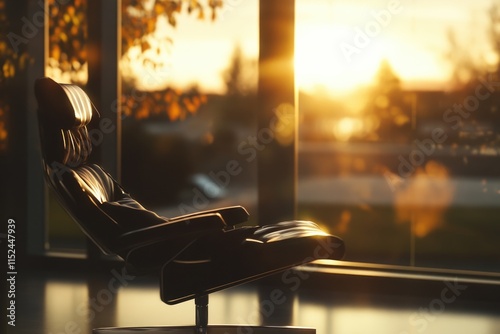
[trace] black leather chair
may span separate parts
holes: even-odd
[[[43,161],[47,183],[54,190],[63,206],[86,234],[104,253],[117,255],[123,260],[130,273],[137,274],[152,274],[160,276],[160,294],[162,301],[168,304],[174,304],[195,298],[196,308],[196,325],[189,327],[139,328],[119,329],[126,333],[146,332],[171,333],[191,332],[202,333],[229,333],[228,327],[208,326],[208,294],[223,289],[267,276],[320,258],[341,259],[344,253],[344,245],[341,239],[321,231],[316,224],[308,221],[291,221],[262,226],[235,226],[247,221],[248,212],[241,205],[194,213],[173,218],[164,218],[145,208],[128,194],[110,175],[91,160],[92,146],[89,125],[98,114],[89,98],[82,89],[75,85],[59,84],[49,78],[40,78],[35,83],[35,93],[38,104],[38,113]],[[313,329],[254,327],[254,333],[274,332],[315,333]],[[118,328],[94,329],[95,333],[117,332]],[[331,245],[325,248],[320,245]]]

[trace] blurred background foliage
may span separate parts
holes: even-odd
[[[12,3],[7,4],[6,1],[0,1],[0,155],[4,154],[8,150],[9,138],[9,115],[11,114],[10,91],[8,88],[17,75],[25,71],[30,61],[28,55],[24,49],[25,43],[21,42],[14,46],[12,41],[22,41],[17,39],[20,35],[12,35],[14,29],[9,19],[9,12],[15,9]]]
[[[49,31],[48,35],[49,43],[49,64],[48,75],[63,77],[66,81],[81,84],[85,84],[87,75],[86,71],[87,55],[86,40],[87,42],[87,11],[86,0],[76,0],[61,4],[56,0],[48,0],[49,12]]]
[[[228,97],[202,94],[196,85],[183,89],[167,86],[163,86],[154,90],[139,87],[134,77],[122,72],[122,93],[118,102],[121,107],[124,130],[122,142],[129,149],[123,157],[124,179],[143,163],[160,168],[162,174],[173,175],[179,180],[166,179],[164,189],[176,193],[171,189],[183,179],[179,175],[189,174],[192,165],[191,158],[186,156],[187,149],[180,133],[154,135],[146,131],[151,124],[156,122],[166,129],[168,123],[181,121],[196,113],[204,115],[199,123],[209,127],[202,133],[199,145],[204,147],[206,155],[227,146],[235,140],[234,129],[235,121],[240,126],[248,126],[248,119],[255,104],[255,88],[243,83],[248,75],[245,69],[248,63],[238,46],[228,63],[228,67],[222,75],[226,85]],[[169,61],[167,51],[173,47],[171,30],[164,27],[176,28],[180,15],[187,15],[199,20],[216,20],[223,5],[223,0],[121,0],[121,15],[121,62],[147,62],[147,69],[154,80],[169,72],[162,72]],[[90,0],[74,0],[70,1],[46,0],[48,18],[47,63],[44,74],[61,82],[74,83],[84,87],[88,79],[88,27],[91,23],[88,5]],[[23,23],[36,24],[38,34],[42,32],[41,22],[33,21],[27,13],[27,2],[8,2],[0,0],[0,107],[0,155],[6,151],[13,131],[8,125],[15,112],[12,102],[14,94],[2,88],[14,87],[10,82],[16,78],[24,82],[25,76],[20,72],[28,70],[30,60],[26,51],[30,36],[24,36]],[[157,156],[148,155],[141,160],[137,157],[148,152],[154,145],[159,145]],[[21,41],[17,46],[7,37],[15,31]],[[35,10],[38,15],[44,12],[44,2],[39,1]],[[170,171],[171,161],[182,167]],[[26,19],[9,22],[14,17]],[[162,34],[157,32],[163,28]]]
[[[128,52],[133,48],[139,48],[141,54],[154,48],[155,53],[160,54],[160,47],[172,44],[172,39],[167,36],[156,42],[154,47],[151,43],[151,38],[158,38],[155,34],[159,20],[166,20],[170,26],[176,27],[177,21],[177,15],[184,11],[202,20],[208,16],[214,21],[217,16],[217,9],[222,6],[223,0],[122,0],[122,57],[129,57]],[[87,80],[87,50],[86,46],[87,36],[87,0],[75,0],[62,5],[56,0],[48,0],[51,24],[49,26],[49,62],[48,75],[62,78],[66,81],[84,85]],[[120,104],[122,108],[123,117],[131,116],[136,119],[143,119],[152,117],[167,118],[171,121],[182,120],[192,113],[196,112],[200,106],[206,102],[206,97],[201,94],[195,86],[184,91],[170,87],[154,91],[141,90],[137,88],[135,80],[129,77],[125,77],[123,83]],[[165,59],[151,58],[141,59],[147,62],[153,72],[164,65]],[[128,59],[134,61],[139,59]]]

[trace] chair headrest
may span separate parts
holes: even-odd
[[[93,106],[87,94],[78,86],[70,84],[60,84],[49,78],[46,77],[35,80],[35,94],[40,110],[46,120],[52,125],[61,129],[68,130],[88,125],[92,119]]]
[[[49,78],[45,77],[36,80],[34,85],[36,98],[38,105],[38,111],[42,148],[42,152],[46,164],[50,165],[54,162],[65,164],[71,167],[75,167],[86,162],[92,151],[92,144],[87,127],[92,119],[94,108],[92,103],[86,93],[79,87],[72,84],[60,84]]]

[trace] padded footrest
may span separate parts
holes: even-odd
[[[227,251],[222,255],[216,254],[204,261],[197,261],[173,260],[163,266],[161,276],[161,300],[168,304],[175,304],[223,289],[251,281],[320,259],[341,259],[344,254],[344,243],[340,238],[326,234],[318,229],[318,233],[312,233],[311,225],[305,226],[306,233],[297,233],[297,224],[289,224],[279,232],[274,228],[262,227],[262,229],[269,229],[272,234],[282,232],[277,235],[272,236],[257,229],[252,236],[244,239],[239,246]],[[224,245],[224,240],[219,241]],[[205,250],[208,254],[211,250]]]

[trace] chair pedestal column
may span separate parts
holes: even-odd
[[[196,333],[199,334],[207,334],[208,318],[208,295],[202,295],[204,296],[199,296],[195,298],[195,305]]]

